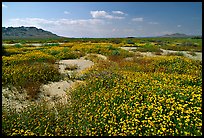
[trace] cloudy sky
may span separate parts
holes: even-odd
[[[39,28],[49,31],[61,36],[70,37],[123,37],[132,36],[136,37],[153,36],[175,33],[183,33],[191,35],[202,35],[202,2],[2,2],[2,26],[5,27],[33,26]]]

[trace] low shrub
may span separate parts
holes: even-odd
[[[162,49],[161,51],[159,47],[154,45],[147,44],[144,46],[139,47],[135,50],[137,51],[144,52],[162,52]]]
[[[20,44],[15,44],[14,47],[18,48],[22,48],[23,46]]]
[[[182,52],[169,52],[168,51],[167,56],[184,56],[184,53]]]

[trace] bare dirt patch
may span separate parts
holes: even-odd
[[[193,52],[193,55],[192,52],[188,51],[179,51],[167,50],[161,49],[162,53],[161,51],[159,54],[152,52],[140,52],[138,51],[133,53],[137,53],[138,55],[138,53],[144,56],[148,56],[152,57],[160,55],[168,55],[170,53],[182,53],[183,55],[184,56],[191,59],[195,60],[199,60],[202,61],[202,52]],[[126,50],[130,52],[134,52],[131,50],[134,50],[138,48],[136,47],[119,47]],[[127,60],[131,60],[129,57]]]
[[[184,56],[194,60],[198,60],[202,61],[202,52],[193,52],[196,54],[194,56],[189,53],[191,52],[187,51],[178,51],[168,50],[160,49],[163,51],[162,55],[167,55],[169,53],[179,53],[177,52],[183,53]]]

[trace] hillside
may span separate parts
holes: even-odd
[[[23,27],[2,27],[2,39],[37,39],[54,38],[60,38],[60,36],[56,36],[58,35],[52,33],[48,31],[42,30],[44,29],[39,29],[35,27],[27,27],[21,26]]]

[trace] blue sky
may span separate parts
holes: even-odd
[[[12,27],[25,26],[34,26],[54,33],[61,36],[70,37],[123,37],[132,36],[136,37],[151,36],[157,36],[174,33],[184,33],[190,35],[202,35],[202,2],[2,2],[2,26],[7,27],[14,26]]]

